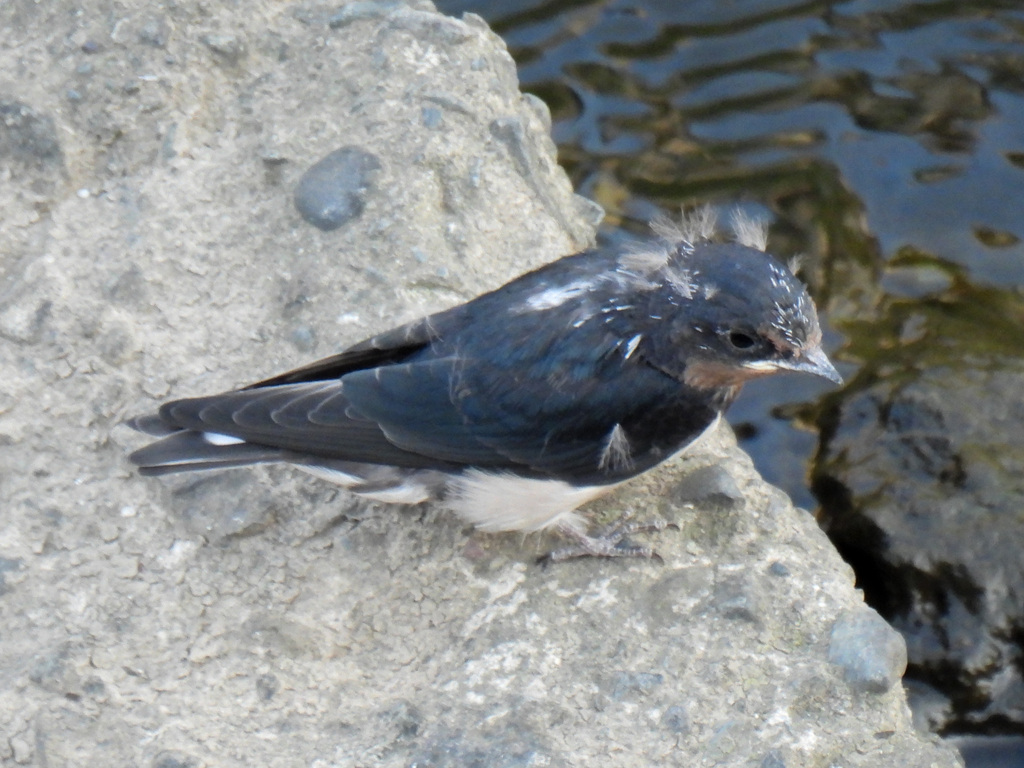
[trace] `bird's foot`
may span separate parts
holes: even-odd
[[[568,526],[560,527],[559,531],[574,541],[572,545],[552,551],[538,560],[540,564],[545,564],[585,557],[635,557],[652,559],[663,562],[661,557],[652,547],[634,544],[627,540],[629,536],[636,533],[659,532],[669,527],[679,529],[676,525],[660,518],[644,521],[632,520],[628,516],[608,527],[595,536],[591,536],[576,528]]]

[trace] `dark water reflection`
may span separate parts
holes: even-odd
[[[449,0],[438,4],[446,13],[477,12],[506,40],[520,67],[521,87],[542,97],[551,108],[560,158],[580,192],[605,206],[610,238],[616,228],[641,232],[654,213],[709,201],[764,212],[773,219],[770,247],[778,255],[804,254],[804,276],[831,326],[829,340],[851,382],[842,392],[829,394],[820,383],[791,377],[750,389],[730,415],[765,475],[808,507],[818,506],[808,489],[808,476],[823,507],[823,523],[855,566],[870,599],[906,632],[912,655],[911,673],[945,702],[932,722],[945,730],[1024,732],[1023,617],[1024,569],[1015,563],[989,563],[986,552],[956,553],[957,540],[981,530],[1009,543],[1024,539],[1024,451],[1016,434],[1024,432],[1024,136],[1024,3],[992,0],[803,2],[768,0],[497,2]],[[949,627],[950,605],[965,605],[962,621],[982,626],[964,646],[962,628]],[[999,579],[998,610],[990,608],[993,579]],[[797,432],[782,417],[804,423]]]

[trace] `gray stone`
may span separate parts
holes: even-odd
[[[688,732],[690,727],[688,717],[685,708],[679,705],[670,705],[664,712],[660,719],[660,724],[665,728],[675,733],[684,734]]]
[[[877,694],[886,692],[899,682],[906,668],[907,660],[906,645],[901,635],[889,625],[872,609],[865,607],[842,614],[836,622],[832,629],[829,645],[828,658],[831,663],[841,668],[845,680],[856,690]]]
[[[324,231],[337,229],[360,215],[365,207],[367,198],[371,190],[375,173],[382,167],[376,156],[357,147],[344,147],[330,153],[312,166],[304,173],[295,190],[294,201],[296,208],[306,221]]]
[[[754,623],[759,620],[760,608],[758,604],[761,597],[762,591],[759,584],[752,584],[748,582],[745,576],[726,575],[715,586],[713,597],[713,604],[724,618]]]
[[[723,507],[731,507],[743,499],[743,494],[727,468],[719,466],[709,466],[688,474],[682,478],[673,490],[673,499],[679,503],[696,503],[711,504]]]
[[[978,349],[976,319],[966,322],[957,318],[976,318],[977,307],[988,307],[993,296],[979,288],[979,295],[967,294],[959,301],[915,317],[915,334],[935,335],[934,325],[942,323],[943,349],[930,344],[910,344],[906,354],[896,341],[884,340],[899,350],[899,366],[883,360],[886,371],[864,375],[865,385],[848,389],[826,418],[833,424],[816,470],[816,485],[828,496],[833,514],[824,521],[832,537],[862,563],[864,572],[878,576],[864,580],[864,591],[906,639],[909,659],[920,680],[959,702],[957,707],[929,710],[954,719],[937,723],[940,727],[955,722],[970,729],[987,720],[1024,722],[1024,676],[1019,664],[1020,644],[1006,629],[1024,623],[1024,572],[1019,543],[1024,534],[1024,493],[1020,469],[1024,464],[1024,432],[1006,427],[1024,422],[1024,396],[1020,384],[1024,371],[1011,332],[996,329],[992,335],[993,348]],[[1010,318],[1024,311],[1018,298],[991,311]],[[997,346],[1003,337],[1010,350]]]
[[[159,753],[154,759],[152,763],[152,768],[200,768],[202,764],[199,760],[192,756],[176,750],[170,750]]]
[[[168,41],[168,37],[170,33],[170,28],[165,18],[160,17],[146,20],[139,29],[138,36],[139,41],[158,48],[166,48]]]
[[[436,129],[441,127],[443,118],[442,112],[435,107],[424,107],[422,111],[422,122],[424,126],[429,129]]]
[[[521,97],[506,47],[476,18],[442,19],[422,3],[358,15],[332,31],[325,24],[337,6],[254,0],[244,12],[214,3],[112,7],[104,0],[81,0],[72,15],[59,3],[36,3],[11,45],[0,47],[0,72],[40,62],[14,101],[48,107],[63,152],[75,159],[73,184],[54,183],[45,193],[0,183],[0,251],[7,324],[32,341],[0,339],[0,558],[11,561],[0,638],[0,759],[55,765],[311,765],[422,766],[759,765],[774,751],[786,764],[952,768],[958,758],[913,730],[900,686],[870,697],[854,692],[827,660],[827,640],[836,617],[861,605],[849,572],[811,519],[762,483],[726,428],[703,445],[587,508],[596,524],[612,523],[624,510],[679,526],[638,540],[656,546],[664,563],[580,561],[540,569],[534,560],[559,543],[554,537],[475,533],[436,507],[397,508],[368,503],[295,470],[271,467],[178,478],[141,478],[124,459],[143,439],[121,423],[168,400],[235,387],[310,360],[297,341],[326,354],[399,323],[444,308],[593,242],[596,207],[582,205],[561,169],[538,106]],[[363,213],[330,233],[299,221],[289,199],[306,163],[347,145],[379,158]],[[139,91],[97,88],[72,108],[61,96],[87,19],[108,19],[116,55],[97,57],[95,77],[138,82]],[[680,476],[724,465],[742,496],[718,482],[730,504],[673,499]],[[230,68],[199,38],[216,30],[252,43]],[[168,15],[163,49],[138,39],[145,21]],[[58,174],[32,152],[25,154],[30,173]],[[443,131],[421,124],[427,106],[441,110]],[[29,321],[45,300],[52,305],[36,330]],[[770,575],[772,562],[786,563],[787,578]]]
[[[36,292],[19,292],[10,296],[0,295],[0,337],[23,344],[35,344],[40,340],[53,308],[53,302],[49,299],[40,297]]]
[[[17,100],[0,98],[0,159],[7,157],[23,161],[37,162],[45,165],[62,166],[62,153],[53,117],[39,112],[28,105]]]
[[[255,684],[258,693],[261,699],[268,701],[273,698],[276,693],[280,690],[280,681],[274,674],[263,674],[258,677]]]
[[[380,19],[387,16],[406,4],[401,0],[358,0],[346,4],[330,17],[327,22],[331,29],[341,29],[356,21]]]
[[[615,701],[621,701],[625,699],[635,700],[642,697],[664,683],[664,676],[658,673],[644,672],[618,672],[614,677],[610,697]]]
[[[172,494],[172,507],[191,532],[216,544],[229,537],[253,535],[270,526],[274,521],[273,500],[240,472],[212,475],[182,476]]]
[[[246,53],[246,45],[240,37],[234,34],[211,34],[201,37],[202,42],[222,61],[232,66],[237,65]]]
[[[8,574],[15,574],[23,568],[22,560],[0,557],[0,596],[6,594],[11,587],[10,583],[16,580],[8,576]]]

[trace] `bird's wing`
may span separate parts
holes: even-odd
[[[604,459],[612,429],[652,398],[664,397],[662,375],[646,368],[615,385],[619,394],[610,391],[600,375],[569,388],[553,388],[540,368],[531,375],[508,376],[508,371],[484,361],[447,356],[351,372],[341,380],[271,386],[167,403],[160,411],[161,422],[221,442],[224,435],[245,441],[244,453],[256,445],[312,457],[417,468],[454,469],[465,466],[568,478],[575,476],[610,482],[620,479],[629,464],[610,466]],[[134,463],[155,468],[174,459],[167,453],[184,438],[172,435],[132,455]],[[226,445],[224,455],[242,450],[240,446]]]
[[[421,351],[461,322],[466,311],[463,305],[415,321],[370,338],[350,347],[339,353],[245,387],[249,390],[288,384],[334,380],[354,371],[396,364]]]
[[[279,385],[235,391],[211,396],[185,399],[165,404],[159,411],[160,421],[179,431],[133,454],[132,461],[143,466],[155,466],[168,463],[175,458],[167,454],[169,449],[190,447],[174,444],[183,432],[205,436],[205,443],[223,444],[224,455],[240,450],[228,438],[245,441],[246,446],[257,445],[304,456],[418,468],[452,468],[460,459],[405,450],[388,437],[381,423],[353,406],[341,381],[334,381]],[[421,378],[421,386],[406,395],[411,400],[430,389],[426,378]],[[428,377],[444,366],[439,362],[419,372],[421,377]],[[419,406],[437,411],[436,403],[419,399]],[[407,402],[403,408],[415,410],[416,404]],[[483,458],[479,450],[471,457]],[[390,371],[390,367],[376,370]]]

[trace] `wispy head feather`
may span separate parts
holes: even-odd
[[[668,263],[670,256],[669,250],[663,247],[653,246],[650,242],[640,244],[630,244],[624,254],[619,258],[618,263],[621,268],[640,275],[648,275],[662,268]]]
[[[660,215],[651,221],[650,225],[653,232],[662,239],[673,244],[681,241],[692,244],[696,244],[713,239],[716,233],[717,213],[710,205],[705,205],[688,212],[684,211],[679,222],[674,221],[665,216]]]
[[[730,225],[735,238],[741,245],[763,251],[767,250],[768,224],[767,218],[751,215],[738,208],[733,210],[730,220]]]

